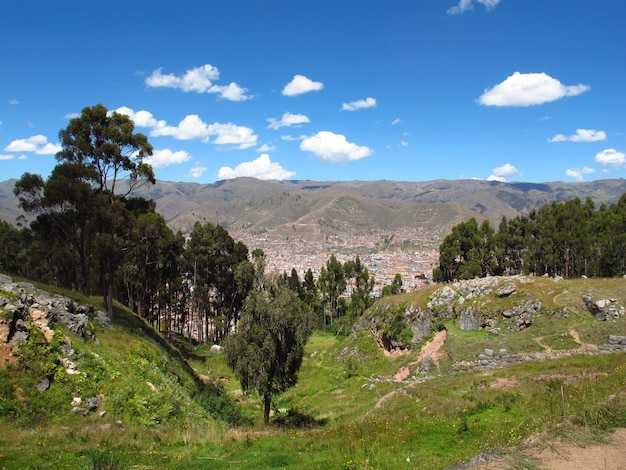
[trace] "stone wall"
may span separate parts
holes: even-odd
[[[452,370],[456,372],[465,371],[480,371],[498,369],[528,362],[556,359],[563,357],[567,357],[584,354],[596,354],[620,352],[626,352],[626,336],[609,335],[608,343],[596,347],[590,348],[589,347],[558,351],[550,351],[531,353],[511,353],[504,349],[500,349],[497,351],[490,349],[485,349],[483,353],[479,354],[476,360],[472,361],[463,361],[453,364]]]

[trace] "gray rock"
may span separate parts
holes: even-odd
[[[517,292],[517,289],[514,283],[508,283],[496,290],[496,294],[497,296],[502,298],[507,297]]]
[[[49,379],[48,378],[44,378],[39,382],[37,386],[37,390],[41,393],[42,393],[49,389],[50,385]]]
[[[88,409],[76,406],[74,406],[71,411],[76,414],[78,414],[82,416],[86,416],[89,414],[89,410]]]
[[[431,355],[426,355],[421,362],[418,369],[419,373],[423,374],[427,374],[432,366],[433,362]]]
[[[475,317],[470,309],[468,309],[460,312],[457,317],[456,322],[456,326],[462,330],[476,330],[480,329],[480,324],[477,318]]]
[[[108,329],[112,329],[111,322],[111,320],[108,315],[107,312],[100,310],[96,310],[93,314],[93,320],[95,324],[101,327]]]
[[[85,400],[85,404],[89,411],[95,411],[100,405],[102,400],[100,396],[95,396],[93,397],[88,398]]]

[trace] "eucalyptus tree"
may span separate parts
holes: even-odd
[[[343,265],[337,259],[335,255],[331,255],[325,266],[322,267],[318,281],[319,289],[322,295],[322,302],[324,306],[324,326],[326,323],[326,310],[328,306],[331,319],[339,317],[341,313],[340,302],[340,296],[345,292],[347,285]]]
[[[71,119],[67,127],[58,133],[62,149],[55,155],[58,162],[47,181],[37,174],[25,173],[15,185],[14,191],[24,211],[39,214],[32,228],[41,238],[54,242],[55,249],[71,247],[70,259],[75,257],[75,264],[79,267],[76,279],[82,292],[87,295],[98,285],[93,278],[94,265],[99,266],[99,288],[108,312],[112,315],[112,304],[114,277],[125,248],[130,214],[125,207],[133,192],[139,185],[156,182],[152,169],[144,160],[151,155],[153,150],[145,135],[134,132],[134,124],[128,116],[108,111],[102,104],[84,108],[79,117]],[[146,211],[155,209],[145,206]]]
[[[347,261],[343,264],[344,275],[350,282],[351,289],[350,296],[350,304],[349,308],[350,314],[357,317],[363,314],[366,309],[372,304],[372,299],[371,294],[374,287],[374,278],[370,276],[369,271],[357,255],[355,259]]]
[[[195,222],[185,249],[185,256],[193,277],[193,295],[195,312],[200,315],[194,320],[203,327],[198,332],[201,341],[218,341],[227,335],[230,328],[236,324],[242,304],[254,281],[254,271],[248,259],[248,248],[241,242],[236,242],[222,226],[209,223],[203,224]]]

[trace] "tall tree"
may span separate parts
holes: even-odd
[[[322,300],[324,304],[324,326],[326,323],[326,310],[328,306],[331,318],[338,318],[341,312],[339,299],[346,289],[346,281],[343,266],[340,261],[339,262],[333,254],[324,266],[321,269],[320,275],[318,279],[319,289],[322,294]]]
[[[137,186],[146,182],[155,183],[153,171],[144,159],[152,154],[152,148],[144,134],[134,132],[134,125],[130,117],[109,111],[99,104],[83,109],[79,117],[71,119],[67,127],[59,132],[62,149],[56,156],[58,163],[48,180],[44,181],[40,176],[27,173],[17,182],[14,191],[25,211],[39,214],[33,229],[43,238],[52,237],[59,242],[58,246],[70,245],[77,259],[80,273],[77,277],[82,293],[89,294],[94,283],[92,277],[94,264],[99,266],[99,284],[108,312],[112,315],[112,297],[115,272],[120,262],[120,250],[124,243],[124,231],[120,232],[120,226],[125,220],[127,198]],[[122,179],[126,185],[119,184]]]
[[[351,289],[350,298],[351,300],[349,308],[350,313],[356,317],[362,315],[367,308],[371,305],[372,299],[370,295],[374,287],[374,281],[365,265],[361,261],[358,254],[355,259],[347,261],[343,266],[345,277],[350,280]]]
[[[297,383],[299,370],[302,363],[304,347],[312,332],[315,319],[310,308],[304,304],[288,286],[275,284],[264,290],[252,290],[247,299],[235,332],[225,339],[224,344],[226,360],[229,365],[238,376],[243,390],[255,389],[263,401],[264,423],[269,424],[272,397],[283,392]]]
[[[241,267],[238,271],[237,266],[241,263],[248,263],[248,249],[242,242],[236,242],[223,227],[209,223],[203,224],[196,222],[190,235],[185,254],[194,274],[194,294],[195,305],[200,317],[196,319],[203,329],[200,333],[201,341],[218,341],[227,335],[229,330],[236,322],[248,289],[252,286],[253,279],[244,280],[244,273],[252,273],[252,269]]]

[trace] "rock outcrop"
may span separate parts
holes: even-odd
[[[36,288],[31,283],[21,282],[15,283],[8,276],[0,275],[0,290],[4,293],[0,297],[0,345],[9,345],[14,349],[28,342],[29,334],[28,324],[41,331],[49,343],[53,339],[55,324],[62,324],[70,331],[81,337],[98,342],[91,322],[100,326],[110,328],[109,319],[105,312],[97,311],[90,305],[80,305],[68,298],[57,295],[51,295],[47,292]]]
[[[617,318],[625,314],[625,310],[623,306],[617,306],[617,299],[602,299],[597,301],[593,301],[593,297],[591,294],[585,295],[582,298],[588,311],[598,320],[604,321]]]

